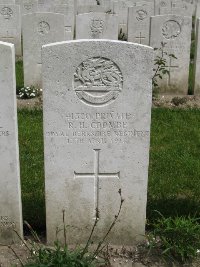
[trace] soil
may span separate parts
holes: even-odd
[[[100,257],[102,260],[102,257],[108,260],[109,264],[101,267],[200,267],[200,258],[197,258],[193,263],[181,264],[167,259],[162,256],[160,251],[149,251],[149,249],[145,248],[144,245],[140,245],[136,247],[107,247],[104,254]],[[30,252],[24,244],[16,245],[8,246],[10,247],[0,245],[0,267],[7,267],[22,266],[27,263],[28,260],[30,260]],[[29,248],[31,247],[29,241],[26,240],[26,244],[28,244]]]

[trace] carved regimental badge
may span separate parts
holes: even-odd
[[[74,75],[74,89],[79,99],[88,104],[97,105],[102,105],[110,102],[116,99],[121,91],[123,86],[123,77],[121,72],[118,66],[114,62],[109,59],[99,57],[95,57],[86,60],[79,66],[78,66]]]
[[[146,17],[147,19],[147,15],[148,15],[146,10],[141,10],[143,9],[137,11],[136,19],[139,21],[143,21]]]
[[[174,39],[180,35],[181,31],[181,26],[177,21],[173,20],[170,20],[166,21],[163,25],[162,30],[162,34],[166,39],[171,40],[169,39]]]
[[[50,26],[47,22],[43,21],[41,21],[40,23],[39,21],[38,28],[38,32],[43,35],[47,34],[50,30]]]
[[[24,4],[24,10],[25,8],[28,12],[29,11],[33,8],[33,4],[29,3],[25,3],[27,4]]]
[[[9,7],[3,7],[0,12],[2,16],[3,14],[4,18],[5,19],[10,19],[13,15],[13,10]]]

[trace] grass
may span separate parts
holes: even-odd
[[[19,130],[20,156],[21,173],[22,193],[23,212],[24,220],[26,220],[31,224],[37,229],[43,230],[45,227],[45,211],[44,188],[44,166],[43,143],[42,113],[41,110],[21,110],[18,112]]]
[[[151,145],[150,156],[149,181],[147,216],[150,221],[154,220],[158,214],[153,211],[158,210],[165,216],[184,216],[193,215],[200,216],[200,181],[199,177],[200,171],[200,132],[199,128],[200,122],[200,110],[183,110],[179,109],[173,110],[159,108],[153,110],[152,115]],[[44,188],[44,167],[42,121],[42,110],[29,110],[25,109],[18,111],[20,152],[22,190],[23,210],[24,219],[28,221],[35,229],[45,229],[45,211]]]
[[[151,141],[150,166],[149,171],[148,213],[148,217],[151,221],[156,215],[152,210],[159,210],[164,216],[174,216],[178,215],[182,216],[190,214],[200,216],[200,181],[199,177],[200,171],[200,132],[199,128],[200,122],[200,110],[181,110],[157,109],[153,111]]]
[[[24,82],[23,67],[23,63],[22,61],[18,61],[17,63],[16,61],[16,75],[17,91],[18,93],[18,90],[24,87]]]

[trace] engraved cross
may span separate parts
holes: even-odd
[[[179,66],[172,65],[172,58],[170,58],[169,65],[165,67],[168,68],[169,73],[168,76],[168,85],[171,85],[171,71],[179,68]]]
[[[142,44],[142,40],[145,39],[146,39],[146,37],[142,37],[142,33],[140,31],[140,35],[135,37],[135,39],[139,39],[139,43]]]
[[[92,173],[80,173],[74,172],[74,177],[75,179],[84,178],[93,178],[94,180],[94,209],[96,212],[96,209],[99,210],[99,186],[100,178],[108,178],[119,179],[120,177],[120,172],[112,173],[101,173],[99,169],[99,165],[100,151],[102,150],[98,149],[94,149],[94,172]]]

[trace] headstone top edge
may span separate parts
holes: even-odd
[[[56,15],[64,16],[64,14],[52,12],[34,12],[32,13],[24,14],[23,17],[30,16],[28,17],[32,16],[35,17],[33,16],[41,15],[45,15],[58,16]]]
[[[185,19],[186,18],[192,20],[192,17],[189,16],[185,16],[173,14],[164,14],[162,15],[155,15],[150,17],[153,18],[160,18],[165,17],[176,18],[180,18]]]
[[[0,41],[0,46],[11,47],[9,48],[14,49],[14,44],[6,42]]]
[[[153,52],[153,48],[150,46],[140,44],[131,42],[126,42],[117,40],[101,39],[81,39],[77,40],[74,40],[58,42],[47,44],[43,46],[42,45],[42,49],[45,49],[49,47],[53,47],[58,45],[62,46],[63,45],[77,43],[97,43],[95,44],[100,43],[107,43],[120,44],[126,46],[130,46],[143,48],[147,50],[152,50]]]

